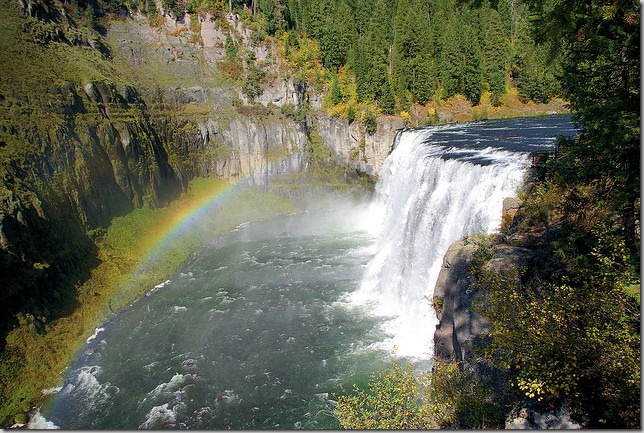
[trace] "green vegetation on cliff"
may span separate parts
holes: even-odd
[[[527,201],[516,223],[508,228],[508,232],[522,239],[542,254],[536,270],[526,272],[520,286],[508,285],[493,275],[484,286],[490,291],[488,314],[492,323],[493,343],[488,352],[499,364],[512,370],[512,379],[525,396],[542,406],[566,404],[592,428],[640,428],[640,378],[640,325],[640,72],[639,53],[640,7],[634,0],[609,3],[591,2],[582,5],[568,2],[541,8],[544,37],[563,53],[562,86],[581,128],[579,136],[558,142],[557,156],[541,179],[527,189]],[[506,308],[509,296],[517,300],[512,311]]]
[[[165,207],[154,209],[148,207],[134,210],[126,215],[115,218],[107,228],[96,232],[96,257],[98,264],[91,269],[89,277],[77,284],[68,313],[59,318],[36,317],[32,314],[18,314],[19,325],[9,332],[0,360],[0,419],[4,425],[11,425],[16,414],[20,418],[31,409],[42,390],[60,384],[62,374],[93,328],[169,277],[205,243],[233,229],[242,222],[258,220],[293,211],[293,207],[288,200],[252,189],[235,189],[226,183],[212,179],[195,179],[185,195]],[[182,236],[163,243],[163,248],[150,259],[150,253],[169,232],[205,203],[219,203],[183,232]]]
[[[406,420],[422,418],[418,425],[433,425],[445,428],[502,428],[508,416],[516,416],[520,408],[553,414],[566,407],[575,422],[590,428],[641,428],[641,402],[640,193],[640,6],[636,1],[626,0],[613,2],[593,1],[530,2],[541,36],[561,58],[561,86],[581,131],[576,137],[557,142],[557,155],[544,167],[536,169],[521,195],[524,203],[516,216],[502,228],[510,244],[532,249],[536,257],[529,264],[496,271],[488,262],[496,249],[489,240],[482,241],[470,265],[471,287],[485,297],[476,310],[490,321],[489,342],[476,353],[477,358],[457,365],[462,375],[470,368],[488,364],[503,381],[468,399],[451,398],[455,389],[442,387],[446,366],[440,363],[429,378],[418,378],[420,389],[391,386],[391,376],[397,376],[399,385],[411,381],[398,367],[374,380],[370,387],[377,398],[384,387],[391,396],[374,404],[374,396],[360,390],[339,400],[337,412],[343,427],[387,428],[391,415],[404,411]],[[493,394],[495,401],[505,400],[508,409],[490,413],[475,412]],[[432,394],[438,390],[437,400],[445,405],[441,414],[432,413]],[[473,377],[466,383],[454,384],[460,395],[477,385]]]
[[[0,7],[2,23],[0,62],[3,66],[3,76],[0,82],[0,165],[2,203],[0,210],[2,281],[3,285],[0,328],[0,335],[4,335],[15,322],[17,311],[49,319],[65,313],[65,307],[73,298],[73,287],[88,277],[87,271],[94,265],[87,260],[96,253],[90,232],[109,223],[111,219],[147,202],[156,205],[164,205],[181,191],[181,183],[169,165],[167,153],[148,118],[145,105],[134,88],[111,67],[98,33],[75,22],[58,9],[46,10],[48,4],[33,3],[22,10],[17,2]],[[20,18],[20,13],[36,15]]]

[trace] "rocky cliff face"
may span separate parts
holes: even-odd
[[[305,127],[280,114],[280,107],[287,105],[298,107],[305,102],[312,114],[322,107],[322,97],[312,89],[304,88],[279,61],[276,46],[256,44],[252,31],[244,27],[240,16],[228,14],[218,20],[226,20],[227,29],[222,28],[222,23],[209,14],[174,16],[166,14],[161,28],[152,29],[143,17],[112,23],[107,37],[117,62],[122,62],[150,79],[153,89],[148,98],[164,110],[170,107],[175,111],[163,127],[167,138],[189,154],[192,166],[185,169],[195,175],[216,177],[255,184],[265,182],[266,174],[283,174],[303,169],[306,165],[304,153],[310,130],[320,135],[338,163],[349,171],[376,177],[393,144],[396,133],[406,126],[399,117],[380,118],[376,133],[367,134],[359,122],[349,125],[345,119],[330,118],[322,114],[309,115]],[[229,36],[241,50],[253,50],[256,65],[261,65],[269,78],[262,81],[261,93],[251,102],[239,88],[221,80],[222,62],[226,61],[225,44]],[[239,107],[239,102],[250,105]],[[191,42],[197,37],[199,44]]]
[[[305,126],[276,115],[262,117],[246,116],[229,113],[198,118],[180,117],[171,117],[158,120],[157,124],[166,141],[170,143],[176,157],[173,166],[183,179],[190,179],[195,176],[206,177],[214,177],[236,183],[252,185],[266,184],[270,176],[289,174],[301,172],[306,167],[305,152],[308,143]]]
[[[45,92],[26,94],[19,89],[4,90],[0,110],[3,126],[0,130],[2,161],[0,168],[3,181],[0,187],[0,262],[3,268],[2,275],[3,291],[2,308],[6,314],[38,298],[56,303],[62,296],[57,290],[65,280],[70,285],[83,269],[86,259],[92,256],[93,244],[90,234],[96,228],[107,225],[113,217],[145,204],[153,206],[163,205],[180,193],[181,184],[176,171],[170,164],[168,149],[151,121],[145,104],[134,89],[101,82],[90,82],[83,85],[53,82]],[[48,316],[46,306],[33,311],[36,315]]]
[[[365,131],[364,125],[356,122],[349,124],[346,119],[335,118],[319,115],[314,120],[317,130],[340,164],[367,176],[379,177],[384,161],[393,149],[396,135],[405,128],[405,122],[399,117],[381,117],[378,121],[377,130],[372,134]]]
[[[180,161],[172,161],[173,167],[179,174],[181,179],[188,179],[194,176],[215,177],[237,183],[253,185],[266,184],[270,176],[291,174],[301,172],[307,168],[306,155],[311,131],[318,134],[329,149],[334,160],[345,170],[374,178],[378,177],[384,161],[393,148],[396,135],[405,127],[404,122],[398,117],[379,118],[378,129],[372,135],[366,132],[363,125],[356,123],[350,124],[344,119],[332,118],[319,114],[311,117],[306,125],[282,115],[278,111],[259,108],[234,110],[230,108],[214,109],[221,96],[199,88],[166,90],[163,97],[165,101],[179,101],[190,100],[194,107],[197,101],[203,111],[197,117],[184,114],[163,116],[155,121],[163,137]]]
[[[478,247],[475,243],[459,240],[450,246],[443,260],[443,264],[434,291],[434,297],[433,302],[439,322],[434,337],[434,356],[444,359],[453,359],[457,361],[472,361],[473,347],[481,341],[489,330],[489,322],[479,314],[475,312],[473,307],[476,301],[481,299],[482,295],[472,283],[472,277],[468,268]],[[495,238],[494,256],[485,264],[486,268],[501,274],[513,266],[526,264],[534,255],[533,251],[525,248],[516,247],[502,243],[501,238]]]
[[[443,259],[443,264],[434,290],[433,301],[439,323],[434,335],[434,353],[436,357],[461,361],[468,358],[471,354],[473,343],[478,338],[488,329],[489,325],[485,319],[471,310],[472,304],[477,294],[470,289],[470,277],[468,269],[468,265],[476,249],[476,245],[470,244],[466,245],[463,240],[459,240],[450,246]]]
[[[4,76],[0,81],[0,174],[3,180],[0,189],[0,284],[3,288],[1,314],[9,316],[20,308],[47,317],[48,299],[53,305],[66,295],[54,288],[73,285],[74,278],[83,278],[83,264],[93,255],[93,236],[114,217],[140,206],[162,206],[177,196],[194,176],[208,176],[251,185],[265,184],[272,175],[286,175],[307,170],[312,130],[322,137],[337,162],[348,170],[376,177],[397,133],[404,125],[399,119],[381,120],[374,135],[365,134],[360,126],[320,115],[301,123],[281,114],[279,105],[300,103],[304,94],[295,81],[278,79],[266,84],[257,105],[245,106],[239,89],[217,81],[217,62],[223,58],[225,34],[201,21],[203,46],[188,42],[183,35],[190,21],[168,20],[166,26],[175,25],[174,31],[157,31],[139,20],[116,22],[105,39],[87,29],[76,26],[62,10],[52,6],[39,14],[27,13],[27,5],[1,6],[0,17],[7,29],[1,29]],[[269,72],[280,73],[272,47],[255,50]],[[320,97],[308,92],[308,104],[313,109],[321,104]],[[239,27],[240,42],[251,46],[250,35]],[[29,304],[31,299],[43,300],[44,307]],[[34,68],[39,68],[44,74],[35,74]]]

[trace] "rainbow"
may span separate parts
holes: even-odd
[[[145,267],[153,265],[159,257],[161,253],[180,237],[192,226],[203,217],[230,198],[235,187],[233,184],[226,184],[213,189],[213,191],[191,204],[181,211],[176,214],[171,220],[160,227],[156,235],[151,241],[147,252],[140,261],[135,273],[142,271]]]
[[[249,179],[253,178],[259,173],[275,165],[280,166],[292,156],[287,154],[278,155],[271,160],[266,161],[266,166],[259,168],[244,178],[233,183],[227,183],[223,181],[210,192],[189,205],[175,215],[170,221],[162,223],[153,237],[147,241],[145,251],[136,268],[130,275],[133,279],[151,269],[155,264],[163,251],[168,249],[174,242],[186,233],[189,228],[195,225],[200,219],[231,198],[239,185],[247,185]]]

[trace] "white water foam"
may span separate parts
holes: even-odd
[[[86,339],[86,343],[88,343],[97,337],[97,336],[100,332],[104,331],[104,328],[102,327],[98,327],[96,328],[95,328],[94,332],[91,336]]]
[[[99,366],[85,366],[75,371],[70,381],[59,393],[63,395],[73,395],[77,398],[81,398],[97,406],[103,405],[109,401],[111,397],[120,392],[120,389],[109,382],[102,383],[97,379],[102,373],[102,368]]]
[[[145,296],[150,296],[157,291],[163,288],[172,282],[170,281],[172,280],[167,280],[163,282],[154,286],[154,287],[147,292],[146,292]]]
[[[359,289],[350,297],[353,302],[373,305],[375,314],[392,317],[385,330],[393,337],[383,345],[397,355],[420,359],[429,359],[433,354],[433,335],[438,322],[431,304],[434,286],[440,271],[443,256],[451,243],[467,235],[473,235],[480,231],[491,232],[500,228],[503,198],[514,195],[523,178],[527,155],[488,148],[467,150],[462,158],[453,149],[431,144],[432,130],[404,131],[399,137],[397,146],[385,162],[380,181],[377,186],[377,199],[372,208],[372,215],[383,215],[376,243],[376,254],[368,265]],[[449,150],[450,158],[441,158]],[[483,158],[485,165],[477,164]]]
[[[154,390],[150,391],[147,395],[148,397],[155,398],[166,395],[171,394],[175,392],[185,385],[186,381],[186,377],[182,374],[177,373],[171,378],[169,382],[158,385]]]
[[[62,386],[58,386],[60,387],[55,387],[41,390],[41,394],[42,396],[46,396],[58,393],[59,392],[62,390]]]
[[[171,281],[169,280],[167,280],[159,284],[154,286],[154,289],[160,289],[164,287],[169,284],[170,284]]]
[[[165,402],[165,404],[153,407],[146,415],[145,421],[139,426],[139,429],[151,429],[172,428],[176,426],[176,413],[173,409],[169,408],[169,404]]]
[[[168,382],[161,383],[143,397],[138,403],[138,411],[147,410],[146,418],[139,428],[153,429],[166,428],[177,428],[177,417],[184,417],[187,409],[185,388],[199,378],[196,375],[175,373]]]
[[[27,424],[27,428],[30,429],[42,430],[47,429],[60,429],[54,422],[47,420],[40,412],[38,408],[35,413],[31,417]]]

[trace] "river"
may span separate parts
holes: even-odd
[[[328,429],[340,426],[332,415],[336,395],[356,383],[365,384],[371,373],[384,369],[394,357],[406,359],[425,369],[431,361],[434,316],[429,301],[447,246],[460,237],[497,229],[500,223],[503,197],[514,195],[525,174],[529,151],[551,147],[557,134],[572,135],[575,131],[567,115],[433,127],[400,133],[395,150],[386,161],[373,203],[338,203],[326,209],[299,213],[267,221],[240,225],[235,231],[213,240],[175,275],[99,329],[67,371],[65,381],[30,420],[30,427],[54,427],[80,429],[191,428],[196,429]]]

